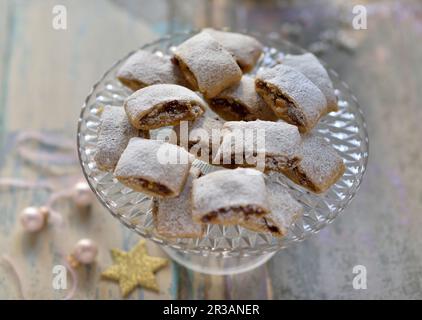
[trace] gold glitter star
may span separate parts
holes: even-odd
[[[167,265],[168,261],[162,258],[148,256],[145,244],[146,244],[145,240],[141,240],[137,245],[128,252],[125,252],[118,249],[111,249],[112,259],[116,263],[102,273],[102,277],[112,280],[118,281],[124,298],[128,295],[138,286],[159,292],[159,290],[154,273],[163,267]]]

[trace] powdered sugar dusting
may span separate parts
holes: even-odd
[[[161,235],[167,237],[174,237],[193,238],[200,237],[204,231],[204,226],[193,221],[192,216],[192,212],[191,193],[193,180],[197,178],[199,174],[198,169],[192,167],[183,192],[178,197],[169,199],[159,199],[155,200],[153,206],[154,222],[157,232]]]
[[[312,134],[310,134],[303,137],[303,144],[301,152],[303,158],[301,162],[299,163],[298,168],[301,172],[305,174],[306,178],[312,182],[316,186],[318,190],[323,191],[327,189],[341,177],[344,172],[345,168],[342,158],[337,153],[333,147],[323,138]]]
[[[283,60],[283,64],[292,67],[296,69],[302,73],[309,79],[322,91],[326,98],[328,106],[329,111],[338,111],[337,99],[334,90],[332,82],[326,70],[315,56],[311,53],[306,53],[301,55],[286,55]]]
[[[148,51],[140,50],[135,53],[131,56],[128,59],[122,66],[117,73],[118,79],[124,84],[129,86],[133,90],[137,90],[143,87],[155,84],[175,84],[186,85],[186,82],[178,67],[172,63],[170,57],[166,56],[159,56]]]
[[[261,54],[262,54],[263,48],[262,44],[254,38],[250,36],[238,33],[220,31],[209,28],[202,30],[208,33],[214,38],[228,51],[233,55],[243,72],[249,72],[255,65]]]
[[[133,137],[139,136],[140,132],[131,125],[123,108],[116,106],[105,106],[101,118],[101,122],[95,157],[94,158],[99,169],[103,171],[113,171],[121,155],[125,149],[130,139]]]

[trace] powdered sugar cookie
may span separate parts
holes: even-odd
[[[125,149],[130,139],[134,137],[141,136],[147,138],[148,136],[148,132],[142,132],[135,128],[131,125],[123,108],[116,106],[105,106],[101,115],[101,121],[98,138],[97,147],[94,159],[99,169],[103,171],[113,171],[121,155]]]
[[[199,90],[206,98],[210,98],[214,97],[226,88],[239,82],[242,76],[242,72],[232,55],[219,44],[212,36],[207,33],[202,32],[187,40],[178,46],[174,54],[174,60],[179,66],[187,81],[194,90]]]
[[[310,134],[303,137],[303,143],[300,152],[302,159],[300,163],[296,167],[284,172],[284,174],[296,183],[316,193],[321,193],[325,191],[339,179],[343,175],[345,168],[342,158],[338,155],[336,151],[324,138]]]
[[[256,170],[239,168],[232,170],[221,170],[210,173],[198,179],[194,180],[192,192],[193,210],[192,212],[194,221],[202,223],[221,224],[230,225],[237,224],[248,216],[262,216],[270,212],[267,198],[267,194],[263,174]]]
[[[175,125],[185,120],[194,120],[203,114],[207,104],[194,92],[182,86],[169,84],[159,84],[146,87],[137,91],[127,98],[124,104],[125,109],[130,121],[134,127],[145,130],[154,129],[165,126]]]
[[[335,94],[332,82],[326,70],[317,58],[311,53],[307,53],[300,55],[286,55],[283,60],[283,64],[294,68],[302,73],[316,85],[322,92],[325,96],[327,103],[328,111],[338,111],[337,98]]]
[[[267,171],[279,171],[296,166],[300,159],[299,149],[301,142],[301,137],[297,127],[281,121],[277,122],[256,120],[247,122],[243,121],[229,121],[224,124],[222,134],[222,142],[213,163],[218,164],[245,167],[255,167],[260,166]]]
[[[191,166],[192,156],[185,150],[175,145],[155,140],[150,140],[139,138],[132,138],[122,155],[116,167],[114,174],[117,179],[123,184],[136,191],[145,193],[152,196],[161,197],[177,197],[182,191]]]
[[[170,238],[194,238],[201,237],[204,232],[204,225],[194,222],[192,218],[192,205],[191,200],[192,182],[201,174],[198,168],[191,168],[185,187],[181,194],[177,198],[156,199],[154,200],[152,209],[153,213],[155,227],[159,235]]]
[[[135,91],[147,86],[158,84],[172,84],[187,85],[185,80],[178,67],[172,63],[171,58],[167,56],[161,56],[144,50],[140,50],[130,56],[117,72],[117,77],[122,84]]]
[[[220,31],[209,28],[207,28],[202,31],[208,33],[218,41],[224,48],[232,54],[243,72],[248,72],[252,70],[262,53],[263,47],[261,43],[254,38],[250,36],[238,33]]]
[[[277,65],[269,69],[263,69],[258,74],[255,82],[257,91],[272,109],[278,117],[289,123],[296,125],[301,132],[308,132],[318,123],[319,119],[329,111],[325,96],[317,86],[303,74],[295,69],[285,65]]]
[[[273,174],[268,178],[266,182],[268,198],[271,212],[263,217],[248,216],[245,220],[240,223],[241,226],[256,232],[269,233],[276,237],[282,237],[286,235],[288,229],[296,219],[298,219],[303,213],[303,206],[293,198],[288,192],[286,187],[275,180],[277,175],[278,174]]]

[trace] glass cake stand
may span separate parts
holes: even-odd
[[[345,161],[346,169],[344,176],[324,194],[318,195],[309,192],[280,175],[278,182],[287,186],[292,194],[305,208],[304,215],[291,226],[286,236],[280,239],[267,234],[256,233],[238,226],[207,225],[205,237],[198,239],[168,239],[160,236],[154,230],[151,209],[151,198],[144,194],[136,192],[120,184],[111,173],[100,172],[95,163],[94,158],[100,121],[99,110],[103,105],[122,105],[125,98],[132,93],[120,84],[116,77],[117,70],[132,52],[113,65],[93,87],[82,108],[78,126],[78,151],[82,168],[87,181],[95,194],[108,211],[122,223],[143,237],[151,240],[162,246],[169,256],[178,263],[198,272],[223,275],[244,272],[259,266],[269,260],[275,252],[302,240],[319,231],[334,220],[348,205],[358,190],[367,165],[368,155],[368,136],[364,119],[356,98],[350,91],[346,83],[340,80],[336,72],[328,68],[338,97],[339,111],[328,115],[321,120],[315,131],[329,141]],[[285,53],[299,54],[306,51],[273,34],[266,35],[249,33],[258,39],[265,47],[263,56],[252,74],[262,67],[268,67],[278,63]],[[159,55],[171,54],[177,45],[193,35],[195,31],[173,34],[141,47]],[[209,165],[196,159],[193,164],[206,173],[214,169]],[[156,129],[152,135],[158,134]]]

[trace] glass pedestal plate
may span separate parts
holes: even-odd
[[[316,195],[307,191],[281,175],[278,182],[287,186],[292,194],[305,208],[305,214],[292,225],[284,238],[275,238],[270,235],[253,232],[238,226],[208,225],[205,236],[200,239],[166,239],[154,232],[150,197],[132,190],[119,183],[112,174],[100,171],[95,164],[94,158],[100,121],[100,110],[103,105],[123,105],[124,99],[132,92],[120,84],[116,77],[116,72],[131,53],[112,66],[92,89],[83,106],[79,120],[77,141],[81,165],[87,181],[100,201],[120,222],[140,235],[161,245],[167,254],[176,262],[198,272],[221,275],[239,273],[253,269],[268,261],[276,252],[295,242],[301,241],[320,230],[330,223],[345,209],[357,192],[366,168],[368,156],[368,139],[365,122],[357,100],[346,85],[333,70],[327,68],[334,85],[338,98],[339,112],[327,114],[313,131],[328,140],[343,158],[346,166],[346,171],[342,178],[324,194]],[[290,43],[275,36],[250,33],[258,39],[265,47],[264,53],[257,66],[251,73],[254,74],[260,67],[269,67],[279,62],[285,53],[300,54],[306,51]],[[191,32],[169,35],[141,48],[160,55],[170,55],[177,46],[196,32]],[[196,159],[193,164],[206,173],[213,168],[209,165]],[[152,136],[158,133],[155,129]]]

